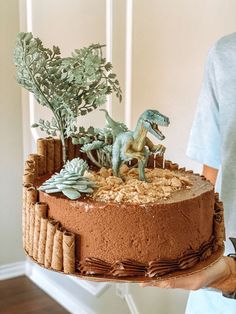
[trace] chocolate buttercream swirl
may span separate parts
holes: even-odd
[[[81,274],[86,275],[105,275],[117,277],[130,277],[139,276],[158,277],[166,275],[172,272],[177,271],[184,270],[192,267],[200,261],[207,259],[212,253],[214,248],[215,239],[213,235],[210,239],[202,244],[196,252],[192,249],[187,250],[183,255],[176,259],[161,259],[152,261],[147,264],[138,262],[130,259],[126,259],[118,261],[112,264],[97,258],[86,258],[78,264],[77,268]]]
[[[215,238],[216,237],[212,236],[209,241],[204,242],[200,247],[199,251],[200,259],[200,260],[204,260],[208,258],[212,253],[215,243]]]
[[[81,261],[79,264],[79,269],[78,269],[82,274],[87,275],[106,275],[110,273],[111,271],[111,264],[100,259],[96,258],[85,258],[85,260]]]
[[[147,269],[148,265],[129,259],[124,260],[115,262],[112,266],[111,275],[119,277],[132,276],[145,276]]]
[[[148,269],[147,274],[149,277],[159,277],[175,271],[182,270],[184,270],[192,267],[200,261],[207,259],[212,253],[212,252],[214,248],[214,237],[212,236],[209,241],[204,242],[200,247],[199,250],[195,251],[191,249],[185,252],[180,258],[171,260],[165,259],[155,260],[150,262],[149,265]]]

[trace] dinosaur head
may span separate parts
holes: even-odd
[[[149,132],[159,139],[164,141],[165,137],[159,129],[159,126],[163,126],[167,127],[169,124],[169,118],[165,116],[158,111],[149,109],[150,110],[147,110],[142,114],[140,118],[141,118],[143,125],[148,131]]]

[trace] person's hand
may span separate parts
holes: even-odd
[[[233,258],[229,257],[222,257],[219,261],[214,264],[206,269],[198,272],[194,274],[187,276],[180,277],[167,279],[168,280],[158,281],[154,280],[151,282],[140,284],[141,287],[153,286],[163,288],[179,288],[189,290],[196,290],[207,287],[214,288],[222,291],[225,293],[231,293],[236,290],[236,262]]]

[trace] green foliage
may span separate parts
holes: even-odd
[[[61,58],[59,48],[55,46],[51,49],[45,48],[39,38],[34,38],[31,33],[19,33],[17,37],[16,46],[14,52],[14,62],[16,66],[16,74],[18,83],[29,91],[33,93],[38,103],[49,108],[52,112],[54,117],[51,122],[42,120],[32,126],[39,127],[48,134],[54,135],[59,131],[64,147],[65,138],[69,137],[77,132],[77,117],[83,115],[87,114],[106,102],[106,96],[114,92],[121,102],[121,92],[118,81],[115,73],[110,73],[112,66],[102,55],[102,50],[103,46],[99,44],[93,44],[88,47],[75,50],[71,57]]]
[[[107,63],[105,58],[102,55],[102,45],[98,44],[94,44],[92,45],[81,49],[77,49],[72,53],[72,57],[70,57],[63,59],[61,67],[63,72],[62,77],[72,84],[76,85],[80,92],[80,97],[83,102],[78,106],[69,99],[68,100],[75,109],[78,115],[84,115],[106,102],[106,96],[114,92],[121,102],[122,98],[118,80],[116,78],[116,74],[110,72],[112,68],[111,63]]]
[[[82,148],[81,149],[82,152],[88,152],[94,150],[100,149],[101,148],[105,145],[103,141],[96,140],[91,143],[85,144],[84,144]]]
[[[85,153],[90,160],[98,167],[100,168],[102,167],[111,168],[112,164],[111,165],[112,155],[112,148],[113,134],[109,128],[97,128],[89,127],[86,131],[84,127],[80,127],[78,133],[72,137],[73,144],[78,144],[82,145],[80,150]]]
[[[79,127],[78,131],[80,131],[76,134],[73,134],[72,139],[72,141],[74,145],[79,144],[87,144],[92,142],[96,137],[95,129],[94,128],[90,126],[86,131],[84,127]]]
[[[71,199],[76,199],[80,197],[82,193],[92,193],[95,186],[95,183],[90,180],[86,177],[84,175],[85,170],[88,170],[88,164],[83,160],[79,158],[76,158],[72,160],[67,162],[62,170],[54,175],[49,179],[43,183],[43,185],[39,187],[39,190],[44,191],[47,193],[55,193],[62,192],[66,196]]]
[[[39,127],[40,129],[41,130],[47,133],[48,135],[55,136],[57,135],[57,131],[58,129],[56,121],[54,117],[53,117],[51,121],[51,122],[40,119],[38,123],[35,123],[31,126],[34,128]]]
[[[90,126],[86,131],[84,127],[80,127],[79,130],[80,131],[76,134],[73,134],[72,138],[73,144],[81,144],[83,145],[93,143],[91,142],[96,141],[98,140],[103,142],[106,144],[111,144],[113,140],[113,134],[110,128],[94,128]]]

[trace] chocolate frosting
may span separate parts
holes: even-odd
[[[112,265],[111,275],[119,277],[126,276],[145,276],[145,273],[146,275],[148,265],[132,260],[128,259],[122,261],[118,261]]]
[[[208,256],[210,256],[213,250],[214,246],[214,236],[212,236],[208,242],[204,242],[200,247],[199,250],[195,251],[191,249],[185,252],[179,259],[167,260],[155,260],[150,262],[149,265],[147,275],[150,277],[157,277],[162,276],[175,271],[187,269],[192,267],[198,262],[201,260],[205,260]]]
[[[195,250],[190,249],[183,254],[180,258],[176,259],[161,259],[152,261],[148,264],[142,263],[129,259],[125,259],[121,261],[118,261],[112,264],[96,258],[87,258],[80,262],[78,269],[82,274],[87,275],[110,275],[116,277],[129,277],[138,276],[159,277],[170,273],[176,271],[188,269],[192,267],[197,263],[208,258],[212,253],[214,249],[214,245],[215,239],[213,235],[209,241],[203,243],[198,250],[194,251]]]
[[[39,200],[48,203],[50,217],[61,222],[65,228],[78,235],[76,243],[76,257],[78,261],[76,269],[82,275],[117,277],[160,277],[175,271],[183,271],[192,267],[200,261],[204,260],[215,251],[217,246],[222,244],[221,226],[222,222],[219,216],[221,212],[220,206],[214,206],[217,201],[214,196],[213,186],[199,176],[189,174],[193,185],[190,189],[178,192],[168,199],[152,204],[130,204],[110,202],[106,203],[97,201],[86,197],[76,201],[70,201],[59,195],[50,195],[40,192]],[[215,238],[210,235],[215,234]]]
[[[85,260],[80,262],[77,268],[82,274],[87,275],[104,275],[110,273],[111,269],[111,264],[104,261],[100,259],[96,258],[86,258]]]
[[[81,273],[81,274],[88,275],[110,275],[118,277],[127,276],[145,276],[145,274],[147,270],[148,265],[143,264],[129,259],[121,261],[118,261],[113,264],[111,264],[100,259],[96,258],[87,258],[82,261],[79,264],[77,268]]]

